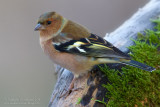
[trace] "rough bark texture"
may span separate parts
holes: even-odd
[[[52,94],[51,99],[49,103],[49,107],[84,107],[82,106],[89,107],[103,107],[104,105],[99,103],[92,100],[90,99],[92,98],[100,100],[104,99],[107,103],[108,99],[109,98],[104,97],[107,90],[101,86],[102,84],[108,82],[107,77],[104,77],[104,75],[102,72],[98,72],[96,71],[100,71],[96,68],[92,70],[92,73],[90,73],[81,77],[76,81],[75,82],[75,86],[73,86],[77,88],[79,87],[83,87],[83,90],[80,90],[72,92],[68,97],[64,98],[65,97],[59,98],[63,93],[65,93],[69,86],[69,85],[73,78],[73,74],[69,71],[59,66],[57,66],[56,70],[58,74],[58,79]],[[154,24],[150,22],[150,19],[153,19],[160,15],[160,0],[152,0],[142,8],[137,11],[133,16],[117,29],[113,32],[109,34],[106,34],[105,39],[110,42],[124,52],[128,52],[128,51],[127,47],[132,45],[134,44],[132,40],[130,39],[136,39],[138,31],[139,32],[144,33],[142,32],[146,29],[153,29]],[[109,67],[119,69],[123,66],[119,64],[110,64]],[[76,104],[78,100],[79,97],[81,100],[80,104]]]

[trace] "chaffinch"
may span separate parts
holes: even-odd
[[[147,71],[152,71],[156,69],[154,68],[136,61],[131,60],[131,58],[128,54],[124,53],[115,47],[110,43],[102,38],[96,35],[91,33],[88,29],[81,25],[65,18],[59,14],[55,12],[48,12],[41,15],[38,20],[37,26],[35,27],[35,31],[40,31],[40,44],[43,50],[50,58],[53,62],[71,71],[74,75],[74,80],[80,75],[85,73],[91,70],[94,65],[108,63],[120,63],[136,67]],[[72,90],[74,81],[72,81],[70,87],[68,88]]]

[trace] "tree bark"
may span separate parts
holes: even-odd
[[[94,101],[95,100],[91,100],[92,98],[100,100],[104,99],[106,103],[109,99],[105,97],[105,93],[108,91],[100,85],[108,82],[107,78],[103,76],[104,74],[100,72],[96,72],[96,74],[94,71],[97,71],[97,69],[94,69],[93,72],[83,76],[81,77],[76,81],[75,82],[75,86],[73,87],[83,87],[83,89],[81,90],[75,91],[71,93],[68,97],[64,98],[65,97],[60,98],[60,96],[64,94],[68,88],[73,78],[73,74],[69,71],[57,65],[56,70],[58,77],[57,82],[54,89],[48,106],[51,107],[84,107],[82,106],[89,107],[103,107],[104,105]],[[144,33],[143,31],[146,29],[153,29],[154,25],[150,20],[151,19],[155,19],[159,14],[160,16],[160,0],[150,0],[144,7],[139,9],[134,15],[113,32],[109,34],[107,34],[104,38],[122,51],[124,52],[128,52],[129,51],[127,47],[132,45],[135,43],[130,39],[136,39],[137,37],[137,32]],[[110,67],[120,69],[122,65],[112,64],[111,63]],[[77,104],[79,97],[81,100],[80,104]]]

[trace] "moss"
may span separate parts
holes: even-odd
[[[77,105],[80,104],[80,103],[82,99],[80,98],[78,98],[78,101],[76,103]]]
[[[143,106],[147,107],[152,106],[160,106],[160,18],[156,20],[152,20],[156,25],[154,29],[155,30],[146,30],[145,33],[145,37],[144,35],[139,33],[138,35],[138,39],[134,40],[135,44],[134,46],[130,46],[129,48],[131,52],[130,54],[134,60],[138,61],[142,63],[146,63],[146,64],[154,67],[158,70],[152,71],[154,72],[149,72],[136,68],[128,66],[123,67],[121,72],[113,69],[110,69],[106,66],[100,69],[106,74],[110,82],[102,85],[110,92],[106,92],[106,97],[110,99],[108,103],[107,102],[107,107],[133,107],[136,105],[139,107]]]
[[[95,98],[90,99],[103,104],[106,106],[107,106],[107,104],[104,100],[104,97],[102,101],[94,99]]]

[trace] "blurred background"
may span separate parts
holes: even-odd
[[[56,11],[67,18],[86,26],[91,32],[102,36],[113,31],[139,9],[139,8],[144,6],[149,0],[1,0],[0,3],[0,107],[47,107],[50,97],[56,81],[56,77],[54,71],[54,65],[49,59],[43,52],[40,47],[39,42],[39,33],[34,31],[35,24],[38,18],[42,13],[50,11]]]

